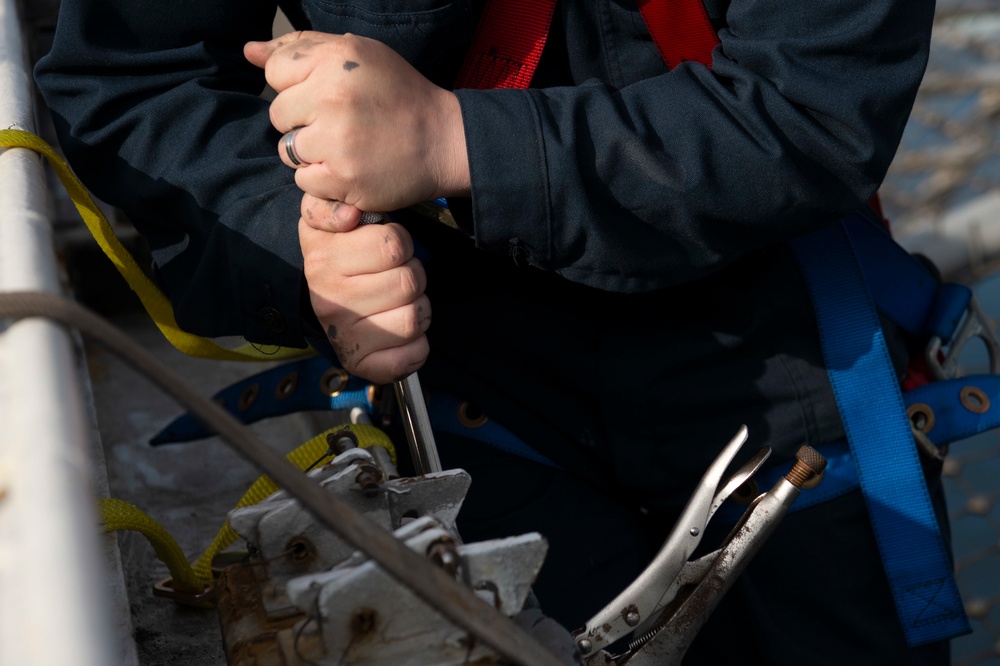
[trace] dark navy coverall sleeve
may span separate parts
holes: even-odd
[[[843,0],[792,4],[779,0],[733,0],[728,7],[707,6],[722,26],[711,69],[687,62],[667,74],[651,43],[631,61],[629,48],[607,49],[603,58],[573,58],[583,45],[569,42],[570,62],[588,62],[587,79],[581,86],[522,91],[460,91],[472,173],[476,237],[482,246],[511,243],[526,253],[527,261],[578,282],[614,291],[639,291],[690,281],[715,271],[750,250],[819,228],[841,217],[874,194],[894,155],[926,64],[934,2]],[[612,45],[640,40],[647,30],[638,15],[616,18],[612,2],[605,12],[595,12],[593,40]]]
[[[258,96],[264,85],[263,72],[242,58],[245,41],[270,39],[275,7],[273,0],[231,0],[151,2],[128,0],[68,0],[62,3],[53,48],[35,72],[41,89],[50,107],[64,153],[81,179],[99,197],[123,209],[149,241],[158,278],[173,303],[178,321],[184,329],[206,335],[244,335],[248,340],[296,346],[303,344],[299,321],[302,258],[296,235],[301,192],[294,185],[293,173],[279,162],[276,151],[278,136],[269,123],[266,101]]]
[[[712,70],[688,63],[667,74],[635,7],[599,0],[561,3],[571,86],[523,91],[459,91],[471,165],[474,228],[477,244],[488,249],[516,245],[528,262],[587,285],[613,291],[642,291],[692,280],[722,268],[744,253],[829,223],[867,199],[881,181],[898,141],[926,62],[933,3],[925,0],[850,0],[792,4],[770,0],[707,3],[720,32]],[[184,328],[205,334],[242,334],[253,340],[287,344],[300,343],[301,263],[296,232],[299,194],[276,152],[278,136],[269,126],[265,103],[256,97],[264,79],[241,55],[244,41],[268,38],[274,2],[234,1],[63,0],[53,51],[37,67],[37,80],[54,115],[64,150],[85,183],[101,197],[125,210],[151,242],[158,271]],[[302,1],[314,30],[368,34],[400,50],[434,81],[454,64],[426,54],[428,44],[451,56],[469,41],[476,11],[459,0],[338,4],[325,0]]]

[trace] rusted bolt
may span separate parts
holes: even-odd
[[[640,615],[636,611],[632,611],[627,613],[624,619],[627,625],[631,627],[634,627],[639,624],[640,619]]]
[[[313,559],[315,556],[315,548],[311,542],[303,537],[298,536],[291,539],[286,545],[285,550],[289,559],[294,562],[303,563]]]
[[[339,455],[351,449],[357,448],[359,444],[357,437],[348,427],[344,428],[328,434],[326,439],[329,448],[333,455]]]
[[[361,491],[364,496],[368,498],[378,497],[381,491],[379,486],[382,476],[380,470],[373,465],[365,463],[359,466],[359,472],[355,478],[355,482],[361,487]]]
[[[428,547],[427,554],[430,561],[445,570],[449,575],[454,576],[457,574],[460,564],[460,559],[456,550],[454,542],[448,538],[441,538],[431,543]]]
[[[827,460],[813,448],[806,445],[799,448],[796,454],[797,461],[791,470],[784,478],[797,488],[801,488],[816,477],[823,473],[827,464]]]

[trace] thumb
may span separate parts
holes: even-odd
[[[251,63],[256,66],[263,69],[267,61],[274,52],[282,43],[277,39],[263,42],[257,41],[246,42],[243,50],[245,58]]]
[[[342,232],[349,231],[357,226],[362,220],[362,211],[351,205],[341,202],[318,198],[308,194],[304,194],[301,204],[301,215],[304,222],[309,226],[317,230],[332,232]]]

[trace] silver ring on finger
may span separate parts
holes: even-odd
[[[286,153],[290,161],[295,167],[308,166],[310,163],[303,160],[297,155],[295,147],[295,137],[300,127],[296,127],[284,135],[284,145]]]

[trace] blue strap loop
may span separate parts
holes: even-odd
[[[839,224],[791,242],[810,290],[818,322],[825,361],[877,540],[907,642],[912,646],[950,638],[970,631],[952,569],[951,561],[934,513],[902,399],[874,303],[868,293],[856,251],[855,237],[863,237],[870,222],[856,212]]]

